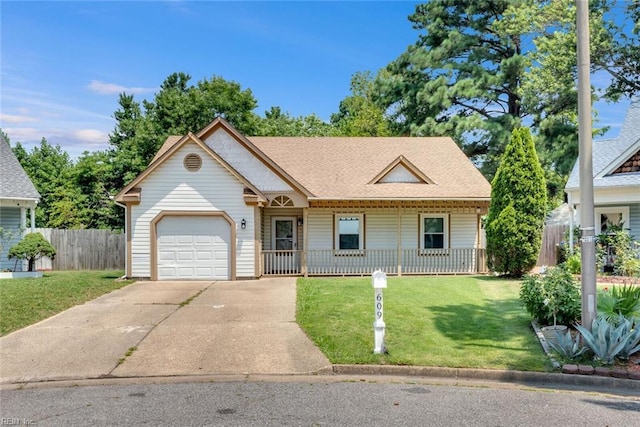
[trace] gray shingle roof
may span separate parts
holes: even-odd
[[[1,134],[0,136],[0,199],[19,199],[40,200],[40,195],[15,156],[8,143]]]
[[[639,172],[609,175],[617,166],[635,154],[640,147],[640,99],[634,99],[629,108],[624,122],[617,138],[611,139],[595,140],[592,145],[594,188],[640,185],[640,176]],[[577,159],[564,189],[579,189],[579,162]]]

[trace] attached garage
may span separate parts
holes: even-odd
[[[160,217],[156,224],[156,240],[157,280],[231,280],[233,276],[231,266],[233,244],[231,224],[224,215],[169,215]]]

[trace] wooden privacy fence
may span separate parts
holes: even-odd
[[[557,257],[556,248],[558,244],[564,240],[565,234],[569,228],[569,224],[546,224],[543,231],[542,244],[536,266],[555,266],[557,263]]]
[[[42,228],[37,228],[35,232],[39,232],[56,248],[56,255],[53,260],[44,258],[36,262],[36,268],[40,270],[123,270],[125,266],[125,257],[126,239],[124,233],[97,229],[81,229],[77,230]]]

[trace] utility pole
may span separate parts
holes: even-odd
[[[581,258],[582,326],[590,330],[597,313],[596,283],[595,242],[594,211],[592,143],[591,98],[590,71],[589,18],[588,0],[576,0],[577,24],[578,109],[579,131],[579,164],[580,196]]]

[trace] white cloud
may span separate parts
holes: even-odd
[[[90,84],[86,87],[99,94],[106,95],[119,94],[125,92],[131,94],[136,94],[152,92],[156,89],[152,88],[136,87],[127,87],[113,83],[109,83],[96,80],[92,80]]]
[[[87,142],[93,144],[97,144],[106,143],[108,140],[108,134],[104,132],[98,130],[92,129],[81,129],[73,132],[73,136],[79,140]]]
[[[76,159],[85,151],[93,152],[94,151],[104,150],[108,148],[108,133],[97,129],[81,129],[77,130],[52,127],[40,128],[18,127],[11,128],[3,128],[12,143],[20,142],[24,146],[27,151],[31,151],[32,148],[39,145],[42,138],[46,138],[47,142],[52,145],[60,145],[63,151],[67,152],[72,159]]]
[[[5,123],[18,123],[33,122],[37,121],[37,119],[33,117],[23,115],[1,114],[0,112],[0,122]]]

